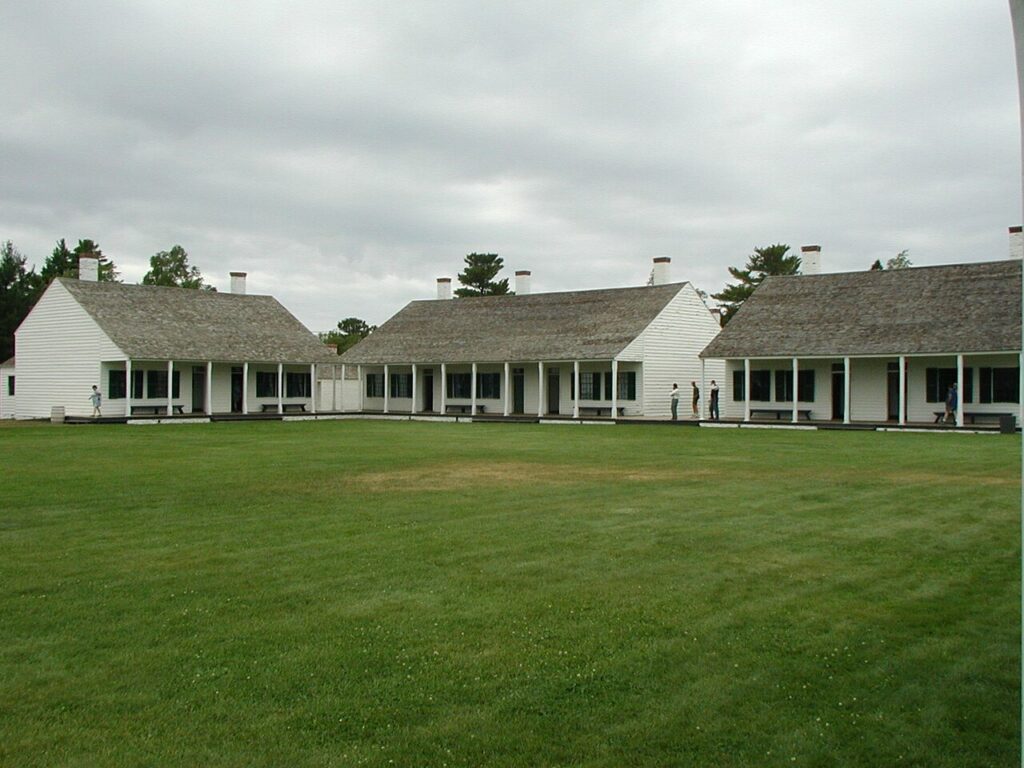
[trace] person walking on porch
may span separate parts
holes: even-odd
[[[715,380],[712,378],[710,386],[709,416],[711,420],[716,421],[719,419],[719,388]]]
[[[958,396],[957,385],[955,382],[950,385],[947,395],[945,404],[946,406],[945,421],[956,420],[956,415],[958,404]]]
[[[670,393],[671,409],[671,417],[674,422],[678,417],[678,407],[680,391],[677,383],[673,383],[673,387]]]
[[[102,396],[96,385],[92,385],[92,392],[89,398],[93,408],[92,417],[100,417],[101,415]]]
[[[691,381],[692,391],[692,417],[696,419],[699,415],[698,409],[698,405],[700,398],[700,391],[695,381]]]

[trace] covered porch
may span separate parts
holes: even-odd
[[[956,387],[958,404],[952,425],[963,428],[985,423],[996,423],[1010,415],[1018,426],[1022,423],[1021,353],[997,353],[896,355],[728,359],[726,380],[722,387],[721,411],[724,419],[744,421],[828,422],[849,425],[863,424],[928,425],[945,422],[945,402],[951,385]],[[702,419],[707,417],[707,404],[702,403]]]
[[[327,387],[321,387],[321,407],[342,412],[421,415],[516,416],[618,419],[643,416],[642,363],[611,360],[553,360],[529,361],[336,365],[340,371]]]

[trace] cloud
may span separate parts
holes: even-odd
[[[245,5],[153,2],[9,3],[0,10],[0,39],[10,63],[0,75],[5,117],[0,123],[0,233],[40,264],[58,237],[97,239],[129,280],[140,280],[151,254],[180,242],[210,281],[226,286],[228,270],[247,270],[250,290],[273,293],[314,330],[351,315],[379,324],[409,300],[432,296],[435,277],[457,273],[468,251],[497,251],[510,269],[531,268],[535,291],[643,283],[653,255],[672,255],[675,276],[716,292],[756,245],[821,243],[827,269],[859,269],[908,247],[915,264],[1003,258],[1007,226],[1021,221],[1020,139],[1011,31],[1004,3],[790,2],[773,3],[650,2],[477,4],[471,3],[252,2]]]

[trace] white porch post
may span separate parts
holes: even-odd
[[[850,357],[844,357],[844,424],[851,423],[850,403],[851,399],[851,394]]]
[[[613,420],[618,418],[618,410],[617,406],[618,392],[617,382],[618,374],[618,364],[616,359],[611,360],[611,416]]]
[[[385,364],[383,369],[384,389],[384,400],[383,413],[389,413],[390,398],[389,365]]]
[[[906,424],[906,399],[905,395],[906,387],[906,356],[899,356],[898,360],[899,372],[899,389],[898,406],[899,410],[898,417],[898,423],[901,427]]]
[[[503,415],[507,417],[510,413],[509,395],[510,391],[510,366],[509,362],[504,362],[504,404]]]
[[[167,395],[167,416],[173,415],[173,361],[168,360],[167,365],[167,386],[168,390]]]
[[[283,394],[284,396],[283,387],[284,380],[283,371],[283,363],[278,362],[277,377],[278,413],[283,415]]]
[[[750,358],[744,358],[744,413],[743,420],[746,422],[750,421],[751,416],[750,401]]]
[[[132,392],[133,385],[132,366],[131,358],[130,358],[125,361],[126,381],[126,405],[125,416],[131,416]]]
[[[706,383],[706,364],[704,358],[701,358],[701,377],[700,398],[698,401],[698,420],[702,420],[704,417],[704,410],[708,395]]]
[[[956,359],[957,375],[957,402],[956,423],[958,427],[963,427],[965,423],[964,413],[965,407],[964,372],[964,358],[963,354],[958,354]]]
[[[206,404],[205,411],[207,415],[212,415],[213,411],[212,406],[212,391],[213,365],[212,361],[208,361],[206,367]]]
[[[446,399],[447,395],[446,378],[446,364],[441,362],[440,367],[441,386],[440,393],[440,407],[439,411],[442,415],[446,413]]]
[[[365,383],[363,379],[363,370],[362,365],[357,365],[357,387],[358,397],[357,401],[358,405],[358,411],[362,412],[364,409]]]
[[[340,399],[339,396],[337,378],[337,365],[333,366],[332,371],[332,410],[339,411],[344,411],[344,392],[346,369],[345,364],[341,364],[341,372]]]
[[[316,365],[314,362],[310,366],[311,388],[310,386],[312,400],[311,411],[314,415],[317,411],[317,406],[318,384],[316,370]]]
[[[544,369],[544,365],[543,361],[538,361],[538,408],[537,413],[538,417],[544,415],[544,400],[545,390]]]
[[[248,362],[243,362],[243,375],[242,398],[242,410],[243,414],[248,414],[249,410],[248,396],[249,366]]]
[[[579,361],[574,359],[573,368],[574,396],[573,407],[573,418],[579,418],[580,383],[579,368]]]
[[[411,394],[412,398],[411,407],[411,414],[417,413],[417,368],[416,364],[412,364],[412,390]]]
[[[477,412],[477,363],[473,362],[471,366],[471,415],[475,416]]]
[[[792,360],[792,423],[798,422],[799,414],[798,412],[799,380],[798,360],[795,356]]]

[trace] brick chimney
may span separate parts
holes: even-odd
[[[243,272],[230,272],[230,292],[233,294],[242,295],[246,295],[246,283],[247,273]]]
[[[99,258],[91,254],[82,254],[78,256],[79,279],[83,281],[97,282],[99,274]]]
[[[530,294],[530,284],[531,272],[527,270],[517,270],[515,273],[515,293],[518,295],[526,295]]]
[[[666,256],[662,256],[653,258],[653,267],[651,281],[651,285],[663,285],[670,282],[670,270],[671,258]]]
[[[452,297],[451,278],[447,277],[437,278],[437,300],[450,300]]]
[[[821,245],[806,245],[801,247],[801,274],[808,275],[816,275],[821,273]]]
[[[1021,260],[1024,255],[1024,229],[1020,226],[1012,226],[1008,228],[1009,236],[1009,258]]]

